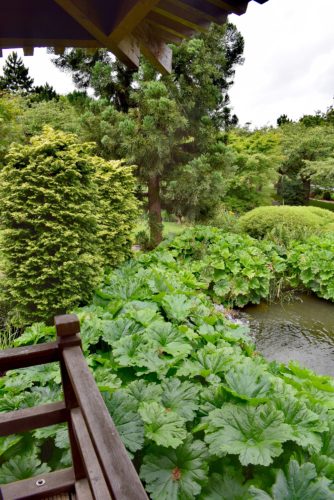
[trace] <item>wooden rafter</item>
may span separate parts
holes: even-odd
[[[137,2],[133,2],[133,0],[123,0],[118,7],[118,12],[115,13],[114,18],[114,26],[109,36],[110,39],[117,43],[121,41],[126,36],[133,32],[134,28],[136,28],[152,9],[160,0],[140,0]]]
[[[86,0],[78,5],[77,3],[72,0],[53,0],[61,7],[82,26],[97,40],[106,48],[111,50],[119,59],[130,66],[138,67],[140,54],[139,47],[135,44],[133,39],[123,39],[121,47],[112,40],[102,30],[98,16],[94,15],[93,14],[95,10],[93,2],[90,0]]]
[[[34,47],[54,47],[59,55],[68,47],[80,47],[93,50],[102,47],[114,53],[116,57],[130,67],[138,68],[141,52],[161,71],[166,72],[171,68],[171,52],[167,45],[169,43],[179,43],[195,34],[207,31],[211,22],[224,23],[230,13],[240,14],[244,13],[250,0],[28,0],[11,0],[11,2],[0,2],[0,56],[3,48],[23,48],[26,55],[32,55]],[[268,0],[253,0],[260,4],[264,3]]]

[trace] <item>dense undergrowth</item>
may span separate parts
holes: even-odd
[[[246,327],[230,323],[213,303],[220,302],[232,306],[258,301],[269,294],[272,282],[284,276],[315,289],[314,283],[306,281],[307,252],[334,252],[334,240],[312,239],[305,248],[295,243],[290,253],[284,253],[272,244],[239,235],[227,235],[216,229],[199,228],[187,231],[172,241],[108,274],[103,285],[96,293],[92,304],[76,311],[80,319],[84,353],[123,441],[134,461],[147,490],[153,499],[200,499],[205,500],[232,499],[334,499],[334,383],[331,377],[319,376],[295,363],[285,365],[267,361],[256,352]],[[68,465],[70,461],[66,428],[58,426],[0,439],[0,482],[7,482]],[[9,372],[0,381],[0,412],[54,401],[61,397],[59,370],[53,365]],[[36,323],[14,342],[19,345],[44,342],[54,337],[54,329]],[[331,295],[330,272],[324,278],[318,273],[314,282],[321,281]]]

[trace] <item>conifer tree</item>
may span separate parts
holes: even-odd
[[[17,52],[12,52],[8,57],[3,68],[3,77],[0,77],[0,89],[15,93],[18,92],[29,92],[32,90],[33,80],[29,75],[29,69],[24,66],[22,59],[18,56]]]

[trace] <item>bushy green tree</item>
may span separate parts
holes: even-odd
[[[303,123],[299,124],[294,123],[283,126],[282,146],[284,158],[279,168],[279,172],[280,176],[278,184],[278,193],[285,204],[296,205],[302,205],[307,204],[310,197],[311,185],[313,181],[319,183],[323,174],[324,179],[328,178],[328,171],[330,174],[332,164],[332,160],[334,156],[334,128],[331,124],[327,124],[314,126],[307,126]]]
[[[225,205],[230,209],[240,212],[250,210],[260,205],[270,204],[274,193],[274,185],[278,178],[277,170],[282,160],[281,141],[281,133],[280,129],[268,129],[264,128],[252,132],[245,129],[235,129],[228,134],[228,146],[231,155],[233,155],[234,174],[231,178],[224,201]]]
[[[131,256],[131,247],[133,243],[134,230],[139,214],[139,203],[134,194],[136,182],[133,173],[134,167],[125,165],[122,161],[117,161],[113,160],[109,161],[96,157],[94,161],[95,173],[95,180],[97,184],[99,197],[98,218],[98,235],[100,239],[101,255],[107,268],[114,267]]]
[[[8,57],[3,68],[3,75],[0,79],[0,89],[15,93],[17,92],[26,93],[32,91],[33,79],[29,75],[29,69],[24,66],[22,59],[18,56],[17,52],[12,52]]]
[[[7,163],[0,175],[0,206],[2,235],[1,250],[4,261],[4,272],[3,287],[6,299],[10,304],[14,316],[13,321],[20,325],[43,319],[49,320],[56,314],[67,312],[79,304],[87,302],[99,280],[101,268],[97,235],[98,227],[96,208],[98,198],[91,155],[92,144],[80,144],[76,136],[49,128],[45,128],[42,134],[32,138],[29,145],[13,145],[7,157]]]

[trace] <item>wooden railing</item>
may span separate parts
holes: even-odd
[[[127,453],[84,358],[81,348],[81,341],[79,335],[80,325],[76,315],[64,315],[55,317],[57,341],[51,343],[11,349],[0,352],[0,372],[58,361],[60,364],[64,401],[14,411],[0,415],[0,436],[5,436],[56,424],[67,422],[71,449],[73,467],[1,486],[1,500],[31,499],[48,497],[62,493],[74,494],[72,498],[80,500],[109,500],[147,500],[147,496],[134,467]]]

